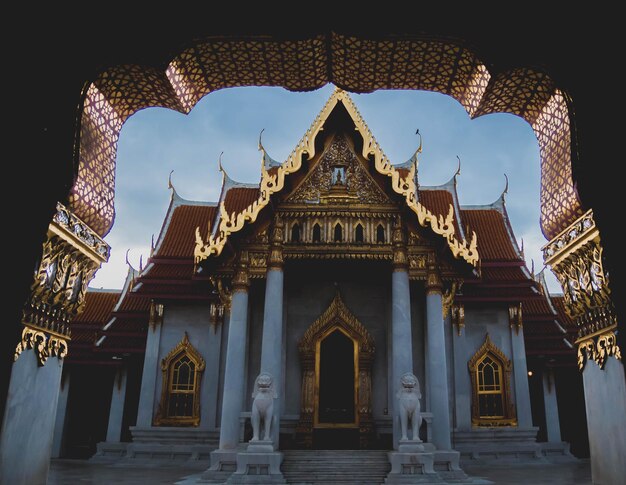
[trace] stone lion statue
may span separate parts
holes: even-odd
[[[274,387],[273,378],[269,373],[261,373],[256,379],[252,395],[253,399],[251,418],[253,433],[253,437],[251,441],[259,441],[261,434],[261,425],[264,429],[263,440],[267,441],[271,439],[270,435],[273,418],[273,413],[274,399],[278,397]]]
[[[419,428],[421,425],[422,419],[420,411],[420,401],[421,395],[419,382],[416,376],[409,372],[401,376],[400,384],[400,388],[397,393],[398,405],[398,413],[401,429],[401,441],[408,441],[408,434],[409,422],[411,425],[413,441],[421,441],[419,438]]]

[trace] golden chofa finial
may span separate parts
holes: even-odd
[[[461,160],[459,156],[457,155],[456,157],[458,161],[458,166],[456,171],[454,175],[454,177],[455,177],[461,174]]]
[[[222,162],[222,157],[224,153],[223,151],[222,151],[219,156],[218,161],[218,170],[224,174],[225,174],[225,170],[223,169]]]
[[[260,132],[259,136],[258,145],[258,150],[261,151],[265,152],[265,150],[262,143],[262,137],[263,133],[265,130],[265,128],[263,128]]]
[[[175,189],[172,182],[172,175],[174,172],[174,170],[171,170],[168,177],[168,189],[173,189],[175,192]]]
[[[416,135],[420,136],[419,137],[420,142],[415,154],[420,154],[422,151],[423,141],[422,136],[418,127],[416,130]]]
[[[509,181],[508,177],[506,173],[504,173],[505,181],[506,181],[504,190],[503,190],[502,194],[502,198],[504,198],[505,195],[508,194],[509,185]]]

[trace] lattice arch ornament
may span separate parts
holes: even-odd
[[[334,33],[295,40],[279,40],[268,37],[218,38],[207,39],[181,52],[162,70],[136,65],[121,65],[103,72],[86,90],[80,120],[80,140],[77,144],[78,172],[69,196],[69,208],[101,236],[108,234],[114,220],[115,163],[119,133],[126,119],[138,110],[159,105],[187,114],[203,96],[222,88],[240,86],[281,86],[294,91],[314,90],[330,82],[352,92],[369,92],[381,89],[410,89],[440,92],[456,98],[472,118],[495,112],[513,113],[525,119],[532,127],[537,137],[541,155],[541,227],[546,238],[551,239],[583,213],[572,179],[572,121],[566,97],[547,74],[533,69],[517,68],[492,76],[483,61],[461,44],[446,40],[399,37],[370,40]]]
[[[161,365],[162,373],[162,386],[161,399],[154,420],[154,426],[198,426],[200,422],[200,386],[202,374],[205,368],[205,360],[190,342],[186,331],[183,338],[169,353],[162,361]]]

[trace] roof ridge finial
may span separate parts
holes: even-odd
[[[129,255],[130,248],[127,248],[127,250],[125,256],[125,260],[126,264],[132,268],[132,266],[130,262],[129,261],[128,255]]]
[[[175,188],[172,182],[172,175],[174,172],[174,170],[172,169],[169,174],[168,179],[168,189],[172,189],[175,193],[176,192]]]
[[[143,254],[140,254],[139,267],[139,272],[141,273],[143,270]]]
[[[521,239],[521,244],[520,251],[523,258],[524,256],[524,240],[522,236]]]
[[[225,176],[226,174],[226,173],[223,167],[222,162],[222,157],[224,153],[224,151],[222,151],[219,156],[218,159],[218,170],[224,174]]]
[[[509,181],[508,177],[506,173],[504,173],[505,181],[506,181],[504,190],[503,191],[501,196],[503,200],[506,194],[508,194],[509,185]]]
[[[154,253],[155,249],[154,236],[154,232],[151,236],[151,242],[150,253],[150,257],[152,257]]]
[[[531,258],[531,274],[533,278],[533,280],[536,280],[535,275],[535,265],[534,258]]]
[[[258,145],[258,150],[261,151],[265,152],[265,149],[262,143],[262,137],[263,133],[265,130],[265,128],[263,128],[260,132],[259,136]]]
[[[416,131],[416,135],[418,135],[420,140],[419,146],[418,147],[415,153],[415,156],[420,153],[422,153],[423,141],[422,135],[421,134],[419,130],[419,128],[417,128]]]
[[[456,155],[456,157],[458,161],[458,166],[456,172],[455,172],[454,176],[455,180],[457,176],[461,174],[461,160],[459,155]]]
[[[222,185],[223,185],[228,181],[232,181],[231,177],[228,175],[222,163],[222,159],[224,152],[223,150],[219,155],[218,160],[218,168],[219,170],[222,174],[223,178]]]

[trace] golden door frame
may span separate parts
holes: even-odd
[[[371,367],[375,351],[374,340],[367,330],[349,310],[337,293],[330,305],[318,319],[307,329],[298,346],[301,360],[302,376],[300,417],[296,430],[296,442],[304,448],[311,448],[313,444],[313,430],[317,428],[358,428],[360,445],[362,449],[368,448],[372,441],[374,432],[372,405]],[[320,343],[329,335],[336,330],[340,331],[354,342],[355,385],[355,422],[338,424],[320,423],[318,410],[319,398]]]

